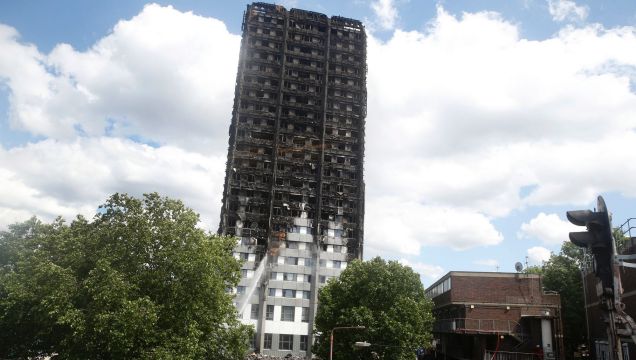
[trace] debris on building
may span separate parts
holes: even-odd
[[[313,322],[317,299],[317,290],[330,278],[338,276],[350,260],[362,258],[363,244],[364,192],[363,170],[366,105],[366,32],[360,21],[337,16],[329,17],[319,13],[257,2],[247,6],[242,25],[243,32],[231,124],[229,131],[229,145],[219,233],[240,238],[234,255],[244,261],[240,285],[235,289],[237,306],[243,322],[255,325],[256,333],[252,348],[264,354],[281,357],[289,353],[307,355],[311,353]]]

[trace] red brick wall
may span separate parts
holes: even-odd
[[[543,296],[539,278],[531,277],[527,277],[523,274],[516,274],[515,276],[501,277],[457,276],[452,276],[451,282],[450,301],[454,302],[479,303],[520,304],[558,304],[558,298]]]
[[[505,320],[509,320],[518,321],[521,316],[521,312],[519,308],[510,307],[512,308],[510,310],[506,310],[504,306],[494,307],[486,307],[477,305],[474,309],[467,309],[466,317],[469,318],[482,319]]]
[[[451,290],[437,296],[438,297],[433,298],[433,300],[435,307],[439,307],[450,303],[451,298],[451,294],[452,288]]]
[[[541,288],[540,278],[534,275],[499,273],[451,273],[451,290],[438,296],[433,299],[436,308],[435,315],[438,319],[465,318],[470,319],[480,319],[500,321],[496,326],[501,326],[501,321],[514,321],[520,323],[523,316],[541,317],[545,316],[545,310],[550,311],[550,316],[556,316],[556,307],[560,305],[560,296],[555,294],[544,294]]]
[[[543,294],[540,277],[534,275],[498,273],[451,272],[451,287],[449,291],[434,298],[435,308],[434,313],[440,324],[448,324],[450,319],[456,319],[452,323],[456,325],[455,333],[443,331],[436,335],[441,337],[449,354],[458,358],[479,359],[483,356],[483,347],[494,348],[497,338],[494,334],[521,333],[529,334],[531,340],[522,347],[511,337],[506,337],[511,343],[505,349],[512,351],[533,351],[535,344],[541,341],[541,318],[559,316],[557,309],[560,304],[560,296],[556,294]],[[483,342],[478,349],[464,342],[476,339],[493,342],[490,347]]]

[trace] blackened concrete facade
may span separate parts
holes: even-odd
[[[262,3],[251,3],[245,12],[234,104],[229,134],[229,145],[219,233],[239,238],[235,256],[244,260],[243,277],[236,291],[236,303],[243,321],[254,325],[257,331],[252,347],[263,353],[280,356],[290,353],[309,355],[311,350],[311,332],[317,300],[317,290],[328,279],[339,275],[349,261],[363,257],[364,191],[363,171],[366,106],[366,33],[361,21]]]

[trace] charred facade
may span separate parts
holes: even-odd
[[[318,289],[327,279],[338,275],[352,259],[361,258],[363,248],[364,193],[363,169],[366,104],[366,34],[361,21],[335,16],[330,18],[323,14],[262,3],[249,4],[244,15],[242,40],[229,140],[229,147],[219,232],[240,238],[234,254],[245,260],[236,300],[243,321],[255,324],[257,332],[253,347],[264,353],[279,355],[291,352],[310,354],[311,336]]]

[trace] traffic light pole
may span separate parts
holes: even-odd
[[[606,325],[609,351],[609,360],[623,360],[621,338],[631,337],[636,343],[636,324],[632,318],[624,312],[624,305],[621,300],[623,289],[620,275],[619,266],[636,267],[636,264],[625,263],[619,260],[631,259],[636,258],[628,255],[618,255],[615,241],[612,234],[612,229],[610,216],[603,198],[599,196],[597,200],[597,207],[596,211],[584,210],[567,211],[567,217],[570,222],[579,226],[586,226],[587,232],[571,232],[569,236],[571,241],[577,246],[589,249],[594,257],[594,267],[595,273],[602,285],[602,291],[600,295],[600,305]]]
[[[616,360],[622,360],[623,358],[621,340],[617,332],[617,327],[618,315],[617,310],[621,307],[622,281],[621,283],[620,273],[615,258],[617,254],[616,243],[612,235],[611,218],[609,218],[609,213],[606,208],[604,200],[599,195],[598,205],[603,207],[603,211],[608,214],[608,220],[611,248],[610,268],[612,273],[612,293],[606,293],[604,288],[602,301],[607,309],[605,313],[607,320],[608,346],[616,356]]]

